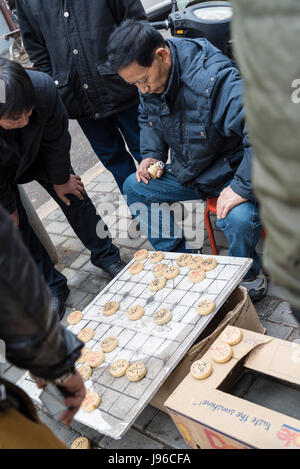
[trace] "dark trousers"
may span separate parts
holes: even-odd
[[[292,308],[292,312],[294,316],[300,325],[300,310],[299,310]]]
[[[138,121],[138,112],[137,105],[126,110],[105,118],[96,120],[92,119],[78,119],[79,124],[90,143],[94,151],[102,163],[113,175],[119,187],[122,194],[123,192],[123,184],[128,176],[136,171],[133,156],[139,164],[141,160],[140,153],[139,126]],[[124,138],[131,153],[131,155],[125,148]]]
[[[107,229],[99,214],[97,214],[96,209],[87,195],[82,201],[75,196],[68,194],[67,196],[72,204],[68,206],[58,198],[51,184],[40,181],[38,181],[58,204],[61,208],[74,231],[85,247],[91,251],[91,261],[93,265],[104,269],[110,265],[120,260],[119,249],[113,245],[110,237],[102,238],[98,238],[96,230],[98,222]],[[18,192],[17,197],[17,207],[20,222],[19,227],[24,241],[32,255],[36,263],[41,274],[44,278],[54,296],[63,293],[67,283],[66,277],[61,273],[55,269],[52,261],[47,252],[37,237],[29,224],[27,216]]]

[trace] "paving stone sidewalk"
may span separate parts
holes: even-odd
[[[90,263],[88,252],[73,232],[60,209],[51,206],[42,220],[59,254],[59,263],[56,267],[66,275],[71,292],[67,300],[67,308],[63,323],[67,325],[66,316],[75,309],[84,309],[110,280],[107,274]],[[69,446],[77,436],[86,436],[93,441],[98,448],[121,449],[187,449],[188,447],[182,438],[168,415],[148,405],[140,415],[131,428],[121,440],[116,440],[100,434],[93,430],[75,421],[68,427],[53,420],[43,410],[39,410],[40,418]],[[152,249],[150,243],[137,231],[135,222],[131,220],[131,216],[124,199],[121,195],[110,173],[105,170],[100,170],[90,181],[86,186],[87,191],[110,230],[113,237],[113,241],[120,249],[121,257],[127,262],[131,260],[135,250],[142,248]],[[281,296],[279,290],[270,283],[268,296],[263,300],[255,304],[257,312],[269,335],[291,341],[300,342],[300,327],[291,314],[289,306]],[[207,254],[211,252],[208,241],[203,229],[203,205],[198,203],[199,221],[203,236],[198,243],[204,244],[202,253]],[[15,382],[21,377],[24,372],[12,366],[2,367],[5,377]],[[228,246],[226,239],[223,234],[216,228],[216,240],[220,250],[220,255],[226,255]],[[133,237],[127,236],[127,228]],[[263,244],[261,240],[260,245],[261,251]]]

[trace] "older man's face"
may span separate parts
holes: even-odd
[[[128,83],[138,87],[142,94],[151,93],[160,94],[164,92],[166,88],[172,67],[171,56],[169,48],[159,48],[156,52],[152,65],[149,67],[144,67],[135,62],[133,62],[118,72],[121,77]]]

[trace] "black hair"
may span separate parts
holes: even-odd
[[[8,4],[10,10],[12,10],[16,9],[16,4],[15,0],[6,0]]]
[[[146,67],[150,67],[154,61],[155,51],[158,47],[166,47],[167,45],[162,35],[148,23],[130,19],[124,21],[111,35],[108,41],[107,52],[108,64],[115,73],[123,69],[133,62],[137,62],[141,66]]]
[[[12,119],[17,119],[22,115],[24,111],[29,111],[34,107],[35,101],[34,87],[28,75],[22,66],[17,63],[4,58],[0,58],[0,118],[5,117]]]

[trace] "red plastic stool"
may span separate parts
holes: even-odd
[[[216,214],[217,198],[208,198],[206,202],[206,207],[204,215],[206,227],[212,252],[215,256],[216,255],[218,254],[218,250],[216,245],[213,231],[210,218],[210,213]],[[262,235],[264,239],[266,235],[264,229],[262,229]]]

